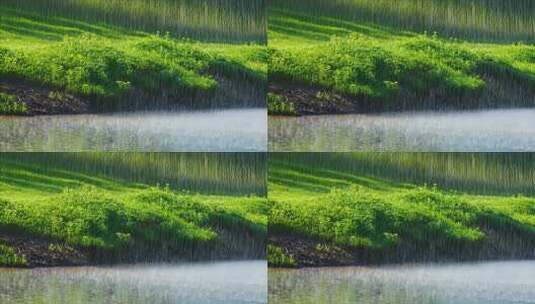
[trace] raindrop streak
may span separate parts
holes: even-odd
[[[431,304],[446,304],[453,303],[482,304],[535,303],[535,261],[518,261],[514,262],[501,262],[395,266],[371,268],[367,267],[351,267],[292,270],[269,270],[269,303],[278,304],[330,303],[389,304],[410,304],[414,303]]]
[[[163,186],[167,185],[174,190],[184,190],[209,194],[245,195],[254,194],[262,196],[266,193],[265,177],[266,171],[266,158],[265,153],[103,153],[0,153],[0,169],[2,164],[19,166],[47,176],[70,179],[78,178],[83,182],[95,183],[95,177],[107,178],[124,182]],[[5,183],[17,183],[19,176],[15,175],[11,177],[8,173],[0,171],[0,176]]]
[[[325,170],[331,174],[340,174],[341,179],[347,174],[381,179],[401,183],[436,185],[443,189],[459,191],[475,194],[502,195],[509,195],[522,194],[530,196],[535,195],[535,153],[432,153],[368,152],[344,153],[271,153],[268,161],[286,165],[290,164],[295,170],[305,173],[315,172],[317,170]]]
[[[535,36],[535,2],[530,0],[499,1],[489,0],[466,1],[462,0],[335,0],[328,1],[320,0],[297,1],[278,0],[272,0],[269,5],[276,8],[289,9],[310,15],[323,16],[360,22],[370,22],[390,26],[394,28],[422,32],[437,32],[444,37],[454,37],[480,41],[513,42],[535,42]]]
[[[162,33],[169,32],[175,36],[185,36],[191,38],[211,41],[228,42],[266,42],[265,23],[265,0],[127,0],[29,0],[3,0],[2,2],[18,9],[30,9],[44,16],[79,19],[93,23],[105,23],[125,27],[130,29],[154,33],[158,31]]]
[[[234,303],[238,304],[253,303],[266,303],[266,293],[267,269],[265,261],[247,261],[245,262],[229,262],[174,264],[155,264],[107,267],[79,267],[20,270],[0,269],[0,302],[7,304],[76,303],[152,304],[196,303]]]
[[[0,151],[56,151],[61,152],[96,151],[203,151],[256,152],[265,151],[267,147],[267,115],[265,109],[237,109],[231,110],[180,112],[143,112],[108,114],[71,115],[24,117],[10,117],[0,116]]]
[[[469,152],[514,152],[535,150],[535,109],[515,109],[505,110],[496,110],[453,112],[434,112],[430,111],[375,114],[332,115],[295,117],[269,117],[269,151],[341,151],[406,151]]]

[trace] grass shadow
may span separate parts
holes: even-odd
[[[58,17],[47,17],[34,13],[11,8],[0,5],[0,28],[6,32],[14,34],[23,37],[35,38],[43,40],[61,40],[64,36],[73,35],[79,35],[85,33],[89,33],[109,38],[120,38],[126,36],[143,36],[143,33],[128,30],[113,26],[101,24],[91,24],[86,22]]]
[[[379,39],[391,39],[394,37],[412,37],[416,35],[403,31],[399,31],[383,26],[371,24],[353,22],[329,17],[319,17],[276,9],[270,9],[269,14],[269,30],[284,35],[296,37],[303,39],[311,40],[328,41],[334,36],[343,36],[353,33],[357,33]]]

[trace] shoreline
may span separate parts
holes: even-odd
[[[268,254],[268,260],[271,256],[273,262],[269,262],[269,267],[276,268],[338,267],[351,266],[376,266],[392,264],[431,263],[452,263],[482,261],[521,260],[535,260],[535,239],[531,238],[524,239],[521,231],[513,231],[505,228],[501,230],[484,227],[487,237],[482,241],[470,243],[458,243],[444,244],[440,241],[423,244],[417,244],[401,241],[395,246],[384,248],[361,248],[340,246],[328,241],[322,241],[288,235],[270,235],[268,242],[269,246],[279,248]]]
[[[163,252],[160,256],[152,254],[150,249],[136,248],[124,248],[116,251],[70,245],[63,241],[25,235],[19,235],[0,235],[0,244],[12,249],[17,257],[24,259],[24,264],[6,265],[0,264],[0,268],[28,269],[41,268],[66,267],[103,266],[163,263],[182,263],[251,260],[261,260],[267,257],[258,247],[262,247],[260,243],[255,241],[253,237],[238,240],[223,232],[217,240],[209,244],[194,244],[189,248],[184,247],[182,252],[164,252],[164,247],[157,251]],[[196,254],[191,249],[206,251]],[[246,239],[254,245],[242,243]],[[234,240],[233,244],[226,245]],[[237,247],[243,247],[241,251]]]
[[[0,81],[0,93],[10,99],[10,104],[16,104],[19,110],[12,113],[2,113],[0,107],[0,116],[15,116],[24,117],[93,114],[101,114],[121,112],[152,111],[198,111],[214,109],[243,109],[256,108],[264,106],[255,97],[258,93],[255,85],[250,86],[255,90],[244,90],[243,86],[229,79],[219,79],[220,83],[215,93],[211,92],[200,92],[191,96],[171,97],[162,92],[162,96],[149,95],[135,88],[124,96],[120,97],[120,100],[107,108],[101,108],[96,104],[100,102],[87,97],[83,97],[46,87],[32,84],[23,80]],[[236,104],[236,100],[241,101]]]
[[[535,90],[515,80],[507,82],[488,75],[484,77],[486,85],[482,93],[471,96],[447,96],[447,92],[430,92],[424,96],[418,96],[410,92],[401,90],[395,99],[379,101],[364,97],[360,98],[338,93],[326,88],[302,85],[290,84],[283,85],[271,83],[268,90],[270,96],[268,106],[269,116],[292,117],[352,114],[372,114],[395,113],[410,111],[460,111],[523,108],[530,108],[535,107]],[[407,102],[407,100],[414,100],[414,102]],[[502,103],[501,100],[508,100]]]

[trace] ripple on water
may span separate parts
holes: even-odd
[[[352,303],[367,304],[411,304],[415,303],[428,304],[492,304],[535,303],[535,261],[517,261],[515,262],[502,262],[432,265],[415,265],[373,268],[369,267],[351,267],[290,270],[269,270],[269,303],[278,304],[331,303],[346,304]]]
[[[535,151],[535,109],[513,109],[511,110],[499,110],[452,112],[412,112],[377,114],[336,115],[293,117],[269,117],[269,151],[417,151],[492,152]]]
[[[162,152],[185,151],[219,151],[246,152],[250,151],[261,152],[267,149],[267,115],[265,109],[236,109],[232,110],[182,112],[145,112],[106,114],[17,117],[0,117],[0,151],[155,151]]]
[[[265,261],[243,261],[235,262],[176,264],[163,264],[109,267],[75,267],[23,270],[0,270],[0,303],[7,304],[75,303],[116,304],[169,304],[173,303],[196,304],[212,303],[219,304],[266,303],[267,295],[267,266]]]

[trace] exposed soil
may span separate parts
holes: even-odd
[[[6,82],[0,83],[0,92],[15,96],[18,102],[26,104],[28,110],[27,115],[38,115],[69,114],[80,114],[88,112],[88,103],[87,101],[69,94],[49,89],[36,87],[23,82],[16,81]]]
[[[27,262],[26,267],[32,268],[40,267],[75,266],[107,264],[128,263],[165,262],[190,261],[228,260],[249,259],[264,259],[266,255],[266,238],[258,235],[254,235],[246,230],[242,233],[230,232],[216,227],[219,237],[213,242],[190,244],[183,244],[183,249],[177,250],[176,244],[170,244],[160,241],[153,244],[133,242],[124,249],[111,251],[93,248],[72,247],[64,242],[18,233],[0,233],[0,243],[14,248],[17,255],[25,258]]]
[[[470,94],[453,94],[447,91],[433,90],[423,95],[418,95],[403,89],[389,101],[379,100],[363,97],[358,97],[336,93],[329,89],[286,83],[269,83],[268,92],[281,96],[283,102],[292,104],[298,115],[346,114],[355,113],[374,113],[390,111],[431,110],[461,110],[488,109],[504,107],[510,108],[529,107],[535,107],[535,89],[527,84],[508,78],[499,78],[493,75],[483,74],[482,78],[487,85],[483,91]]]
[[[253,81],[238,81],[226,78],[220,75],[213,76],[219,84],[216,90],[207,92],[197,91],[184,92],[178,95],[169,93],[164,90],[155,95],[148,94],[141,90],[135,88],[117,100],[112,102],[104,100],[94,101],[61,91],[43,87],[20,80],[0,80],[0,92],[16,97],[17,102],[25,104],[28,110],[25,114],[30,116],[39,115],[80,114],[119,111],[164,110],[183,110],[216,108],[249,107],[265,107],[265,86]]]
[[[12,236],[0,235],[0,244],[5,244],[15,249],[17,255],[25,257],[27,261],[27,267],[31,268],[38,267],[71,266],[78,266],[90,264],[88,262],[87,253],[67,245],[49,240],[19,236]]]
[[[442,242],[432,238],[425,242],[417,243],[402,241],[395,247],[383,249],[355,248],[338,246],[328,242],[320,241],[287,234],[270,235],[269,243],[282,248],[283,252],[294,259],[298,267],[350,266],[355,265],[373,265],[399,263],[434,262],[450,262],[496,260],[531,259],[535,259],[535,236],[527,234],[512,228],[504,227],[499,229],[486,226],[482,229],[488,237],[484,241],[469,243]]]

